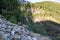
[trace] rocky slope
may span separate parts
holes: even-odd
[[[9,21],[7,21],[1,14],[0,17],[0,40],[52,40],[47,36],[43,36],[39,34],[37,34],[27,30],[24,26],[23,28],[23,24],[22,26],[20,25],[14,24]]]

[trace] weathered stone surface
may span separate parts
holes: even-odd
[[[20,25],[21,23],[18,25],[19,24],[14,24],[9,21],[7,21],[1,14],[0,17],[0,40],[52,40],[48,38],[50,37],[43,36],[39,34],[36,34],[26,29],[26,25]],[[25,27],[24,28],[24,26],[25,26]]]

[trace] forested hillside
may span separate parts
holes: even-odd
[[[38,33],[45,36],[50,36],[50,38],[52,38],[54,40],[60,40],[60,3],[52,2],[47,1],[34,3],[27,2],[24,0],[18,1],[20,0],[0,0],[0,14],[2,15],[8,20],[15,24],[18,24],[19,22],[23,23],[20,25],[24,24],[29,26],[27,29],[36,33]]]
[[[39,25],[35,28],[36,30],[33,29],[33,31],[40,33],[39,32],[41,33],[39,30],[40,30],[40,27],[42,28],[43,27],[46,30],[43,32],[45,35],[47,34],[51,36],[53,40],[60,40],[60,30],[59,29],[60,29],[60,3],[56,3],[56,2],[49,2],[49,1],[44,1],[44,2],[37,2],[37,3],[33,3],[33,4],[31,4],[31,7],[32,9],[31,9],[31,12],[32,12],[32,17],[34,17],[32,19],[34,23],[38,23],[34,25]],[[35,31],[38,30],[38,31]],[[47,31],[45,32],[45,31]],[[42,30],[41,30],[42,31]],[[47,32],[47,33],[46,32]],[[46,34],[45,33],[46,33]]]
[[[55,22],[60,23],[60,17],[59,16],[60,16],[60,3],[56,3],[56,2],[48,2],[48,1],[45,1],[45,2],[38,2],[32,5],[32,7],[34,12],[33,12],[33,17],[36,18],[36,21],[39,21],[40,19],[37,19],[38,17],[41,18],[41,21],[42,19],[45,19],[45,20],[47,19],[47,20],[50,20]],[[34,20],[35,20],[35,19]]]

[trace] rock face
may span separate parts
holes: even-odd
[[[3,16],[0,15],[0,40],[51,40],[49,37],[40,35],[41,34],[36,34],[32,32],[27,30],[25,27],[15,24],[11,23],[11,22],[6,20]]]

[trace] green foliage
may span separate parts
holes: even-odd
[[[38,23],[33,23],[31,27],[30,28],[33,32],[38,33],[42,35],[47,36],[47,33],[43,26],[42,26]]]
[[[17,23],[17,20],[15,16],[13,16],[8,19],[13,23]]]
[[[2,4],[1,6],[3,7],[0,7],[1,13],[3,15],[9,20],[14,23],[16,23],[17,22],[16,18],[17,20],[16,16],[18,16],[17,13],[18,15],[17,11],[19,10],[19,4],[17,0],[4,0],[0,1]],[[14,21],[15,21],[16,22],[14,22]]]
[[[20,21],[20,22],[25,23],[26,23],[26,21],[23,13],[20,9],[20,8],[22,5],[23,4],[19,3],[19,0],[2,0],[1,2],[0,0],[1,4],[0,2],[1,5],[0,10],[0,14],[1,14],[7,18],[5,19],[7,19],[13,23],[16,23]]]

